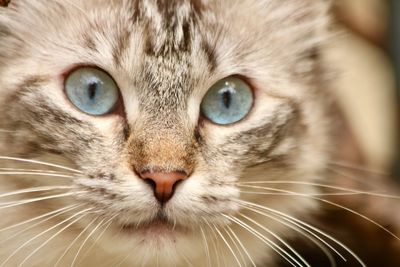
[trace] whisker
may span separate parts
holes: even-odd
[[[229,227],[227,226],[226,225],[223,229],[224,231],[228,236],[231,241],[235,247],[237,252],[238,252],[241,259],[241,263],[242,261],[246,266],[246,261],[241,249],[238,244],[236,239],[234,239],[230,232],[229,232],[227,228]]]
[[[247,256],[253,266],[254,267],[256,267],[256,265],[254,261],[247,250],[243,244],[240,240],[239,238],[232,229],[231,227],[227,226],[228,230],[230,231],[233,236],[237,241],[240,246],[243,250],[244,252]]]
[[[18,195],[20,194],[31,193],[49,191],[66,189],[70,189],[74,187],[70,186],[44,186],[42,187],[36,187],[18,190],[2,194],[0,194],[0,198]]]
[[[266,213],[241,204],[239,205],[243,208],[259,214],[263,216],[267,217],[280,223],[299,233],[305,237],[310,240],[315,244],[322,250],[329,260],[332,267],[336,266],[335,258],[334,260],[333,255],[325,248],[327,247],[333,251],[347,263],[347,259],[343,256],[333,247],[327,242],[313,232],[301,225],[287,218],[281,217],[281,219]],[[307,233],[310,234],[311,235],[307,235]],[[290,223],[286,223],[286,221]]]
[[[290,191],[286,190],[274,189],[275,190],[291,194],[296,194],[296,196],[309,198],[312,199],[317,200],[324,203],[340,208],[360,217],[369,222],[373,224],[387,233],[399,241],[400,241],[400,238],[392,232],[377,222],[358,212],[347,207],[328,200],[316,197],[310,196],[306,194],[300,194]]]
[[[83,218],[89,214],[84,214],[80,216],[79,217],[68,224],[54,234],[38,247],[34,250],[27,256],[25,258],[18,266],[19,267],[21,267],[35,254],[52,240],[57,237],[57,236],[68,228],[75,223]]]
[[[38,234],[31,238],[20,246],[11,254],[0,264],[1,267],[3,266],[13,257],[20,251],[30,243],[38,238],[42,236],[48,232],[52,230],[74,218],[82,214],[93,209],[94,208],[87,208],[87,209],[80,211],[57,224]]]
[[[241,213],[239,213],[239,215],[245,218],[249,221],[256,225],[262,229],[267,232],[275,238],[289,249],[294,255],[298,257],[298,259],[304,263],[306,267],[311,267],[311,265],[296,251],[293,247],[280,237],[277,235],[272,231],[254,220],[247,216]]]
[[[102,224],[105,220],[104,218],[103,220],[99,222],[97,226],[90,232],[82,243],[77,252],[70,266],[72,267],[76,265],[75,264],[78,258],[80,253],[85,245],[89,239],[97,230]],[[98,218],[97,216],[96,220]]]
[[[210,267],[211,267],[211,259],[210,252],[207,240],[203,227],[200,226],[200,230],[202,235],[203,242],[205,249],[205,251],[207,259],[207,266]]]
[[[300,266],[304,266],[298,262],[295,258],[277,244],[270,239],[261,234],[261,233],[248,225],[241,220],[235,217],[226,215],[223,215],[223,216],[237,224],[248,231],[273,250],[290,264],[295,267]]]
[[[120,260],[119,257],[116,257],[118,261],[117,262],[116,264],[112,264],[111,265],[112,266],[117,267],[119,267],[123,265],[129,257],[131,255],[129,254],[125,256],[125,257]],[[110,265],[111,264],[106,264],[104,265],[101,266],[107,267],[110,266]],[[114,260],[113,261],[114,263]]]
[[[252,186],[252,184],[289,184],[302,185],[306,185],[325,188],[338,190],[347,192],[349,193],[337,193],[317,194],[306,194],[312,196],[321,196],[344,195],[356,195],[356,194],[373,196],[380,197],[396,199],[400,199],[400,196],[391,195],[387,194],[371,192],[367,191],[356,190],[332,185],[316,183],[309,182],[291,181],[256,181],[254,182],[242,182],[236,183],[237,186],[260,189],[265,189],[274,191],[279,189],[267,187],[256,186]],[[303,193],[291,192],[287,192],[287,194],[293,194],[291,193],[306,195]]]
[[[63,254],[62,254],[54,265],[54,267],[57,267],[61,261],[70,250],[72,247],[78,240],[89,228],[99,217],[97,217],[91,221],[76,237],[69,245],[64,251]]]
[[[71,205],[55,211],[47,213],[43,215],[37,217],[17,224],[1,229],[1,231],[10,229],[15,228],[22,225],[48,216],[51,215],[51,216],[42,220],[15,233],[7,238],[0,241],[0,244],[4,243],[25,232],[43,223],[63,214],[80,207],[84,205],[82,204],[74,204],[76,205]]]
[[[17,168],[0,168],[0,171],[8,171],[25,172],[32,172],[47,173],[51,174],[49,173],[63,174],[67,175],[70,173],[64,172],[51,170],[41,169],[35,169]]]
[[[0,210],[3,209],[14,207],[18,206],[32,203],[47,200],[52,199],[65,197],[78,194],[81,193],[83,193],[83,191],[79,191],[81,192],[72,192],[54,195],[42,197],[34,198],[26,200],[15,201],[13,202],[0,203],[2,205],[6,205],[4,206],[0,206]]]
[[[329,165],[338,167],[346,169],[349,169],[366,173],[379,175],[380,176],[388,176],[388,174],[382,171],[377,170],[369,169],[363,166],[358,166],[350,163],[338,161],[332,161],[328,163]]]
[[[48,173],[30,172],[15,172],[8,171],[6,172],[0,172],[0,175],[21,175],[38,176],[54,177],[65,178],[71,178],[69,179],[76,177],[74,176],[62,174],[52,173]]]
[[[203,221],[204,221],[210,230],[210,232],[212,235],[211,239],[213,247],[214,247],[215,257],[217,262],[217,266],[220,267],[220,254],[218,250],[218,237],[217,235],[208,221],[204,219]]]
[[[358,261],[361,266],[366,267],[366,264],[349,248],[344,244],[335,238],[321,230],[311,225],[285,213],[279,211],[274,209],[263,206],[250,202],[241,200],[237,200],[238,202],[251,207],[256,207],[262,210],[268,211],[278,215],[279,216],[283,218],[287,218],[304,226],[329,239],[341,247],[345,250],[353,257]]]
[[[299,193],[296,192],[290,193],[264,192],[248,191],[239,190],[239,192],[244,194],[263,195],[282,196],[305,196],[303,195],[312,196],[345,196],[358,195],[358,193],[330,193],[322,194],[324,193],[319,194],[315,193],[311,194]],[[275,191],[274,189],[270,188],[266,190]],[[275,189],[278,190],[280,189]]]
[[[228,242],[217,227],[214,224],[214,228],[215,230],[221,238],[231,253],[234,257],[239,266],[241,267],[242,265],[235,253],[234,251]]]
[[[105,233],[106,231],[111,225],[113,221],[119,214],[116,214],[113,216],[102,225],[105,225],[104,229],[101,232],[92,243],[91,245],[85,252],[81,258],[81,259],[78,263],[78,264],[84,260],[88,254],[93,248],[96,244],[102,237]]]
[[[382,225],[366,216],[347,207],[333,202],[328,200],[324,199],[317,198],[317,200],[321,200],[320,201],[337,207],[345,210],[364,219],[369,222],[373,224],[387,233],[399,241],[400,241],[400,238],[395,234]]]
[[[46,213],[36,217],[13,225],[0,229],[0,232],[6,231],[20,226],[25,224],[39,220],[48,216],[52,216],[48,218],[46,219],[51,219],[63,213],[71,210],[83,205],[84,204],[73,204],[75,205],[70,205],[66,207],[53,211]],[[45,221],[40,221],[39,224],[43,222]],[[26,230],[30,228],[28,228],[23,229]],[[0,241],[0,242],[4,242],[2,241],[4,240]],[[53,216],[50,215],[54,215],[54,217]]]
[[[362,175],[364,176],[359,178],[351,175],[345,172],[353,171],[352,172],[354,171],[352,170],[347,169],[340,171],[334,168],[328,167],[327,166],[327,170],[337,175],[340,175],[340,178],[343,177],[354,181],[364,186],[366,186],[370,188],[373,188],[377,186],[376,182],[382,182],[378,180],[380,179],[365,179],[364,175]],[[378,178],[373,174],[367,174],[368,176],[368,178]]]
[[[30,159],[18,158],[16,157],[0,156],[0,160],[18,161],[19,162],[31,163],[40,165],[52,167],[69,171],[76,173],[82,174],[84,172],[79,171],[79,170],[52,163],[36,160]]]
[[[194,267],[195,267],[191,261],[182,253],[181,254],[181,255],[186,263],[189,265],[187,266]],[[159,266],[159,262],[158,253],[157,256],[157,267]]]

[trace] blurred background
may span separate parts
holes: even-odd
[[[331,49],[330,57],[341,65],[339,78],[336,82],[337,93],[346,116],[350,120],[350,124],[362,150],[367,157],[368,164],[373,168],[380,170],[392,169],[395,177],[400,181],[400,126],[400,71],[400,0],[334,0],[334,14],[337,19],[338,35],[334,39]]]

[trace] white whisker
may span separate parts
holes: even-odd
[[[237,240],[238,243],[245,253],[253,266],[254,267],[256,267],[256,265],[254,261],[249,253],[243,244],[240,240],[239,238],[232,229],[231,227],[227,226],[228,229],[236,240]]]
[[[293,247],[280,237],[272,231],[254,220],[251,218],[241,213],[239,213],[239,215],[245,218],[249,221],[256,225],[271,235],[276,239],[279,241],[289,249],[294,255],[298,257],[298,259],[304,263],[306,267],[311,267],[311,265],[296,251]]]
[[[344,249],[353,257],[358,261],[361,266],[366,267],[366,264],[349,248],[344,244],[335,238],[321,230],[317,228],[294,217],[279,211],[263,206],[253,203],[247,201],[239,200],[238,201],[238,202],[248,206],[260,208],[260,209],[271,212],[280,216],[284,218],[288,218],[293,221],[298,223],[306,227],[327,238],[335,243]]]
[[[382,171],[378,170],[369,169],[363,166],[358,166],[350,163],[337,161],[336,162],[332,161],[328,163],[330,165],[347,169],[351,169],[357,171],[363,172],[366,173],[375,174],[381,176],[388,176],[388,174]]]
[[[222,234],[218,228],[214,225],[214,228],[217,233],[221,238],[231,253],[234,257],[234,258],[240,267],[242,266],[241,262],[240,261],[232,248],[229,243]]]
[[[2,194],[0,194],[0,198],[18,195],[20,194],[31,193],[49,191],[57,190],[70,189],[74,187],[68,186],[44,186],[42,187],[36,187],[18,190]]]
[[[9,171],[5,172],[0,172],[0,175],[18,175],[41,176],[52,177],[67,178],[74,178],[75,176],[68,175],[55,173],[48,173],[30,172],[14,172]]]
[[[87,216],[87,214],[83,214],[76,219],[69,223],[61,229],[54,234],[43,243],[34,250],[27,256],[25,258],[18,266],[19,267],[21,267],[35,254],[52,240],[72,225],[86,216]]]
[[[181,254],[181,255],[186,263],[187,263],[187,265],[191,267],[195,267],[191,261],[182,253]],[[159,266],[159,262],[158,253],[157,256],[157,266]]]
[[[241,259],[241,263],[242,261],[246,266],[246,261],[242,251],[238,244],[237,240],[233,238],[233,237],[229,231],[227,230],[229,227],[230,226],[225,226],[223,229],[224,231],[228,236],[232,243],[235,247],[237,252],[238,252]]]
[[[12,240],[15,237],[34,228],[43,223],[61,215],[84,205],[75,204],[77,205],[72,205],[62,209],[60,209],[54,212],[51,212],[53,215],[44,219],[17,232],[0,241],[0,244],[7,242],[8,240]],[[13,225],[9,227],[4,228],[5,230],[8,229],[14,228],[21,225],[28,223],[26,220],[25,222],[19,223],[15,225]],[[27,221],[39,220],[37,216],[36,218]],[[50,214],[48,213],[44,214],[47,216]],[[44,217],[44,215],[41,215],[43,216],[39,216],[40,217]]]
[[[344,195],[356,195],[356,194],[373,196],[380,197],[398,199],[400,199],[400,196],[391,195],[380,193],[365,191],[351,189],[332,185],[316,183],[309,182],[291,181],[277,181],[264,181],[246,182],[242,182],[236,183],[237,186],[260,189],[270,190],[274,191],[279,189],[267,187],[255,186],[251,184],[287,184],[302,185],[306,185],[325,188],[344,191],[349,193],[339,193],[333,192],[335,193],[308,194],[306,195],[313,196],[321,196]],[[304,193],[292,192],[295,194],[301,194],[305,195]],[[291,194],[290,192],[286,194]]]
[[[336,265],[335,258],[334,260],[333,255],[325,248],[327,247],[333,251],[347,263],[347,259],[342,255],[333,247],[327,242],[313,232],[301,225],[287,218],[281,216],[280,219],[274,216],[247,206],[240,204],[241,207],[267,217],[280,223],[299,233],[305,237],[310,240],[320,248],[324,253],[327,257],[330,262],[331,266],[335,267]],[[284,222],[287,221],[288,223]]]
[[[304,195],[310,196],[314,196],[312,197],[319,196],[345,196],[358,195],[358,193],[325,193],[327,194],[321,193],[320,194],[316,193],[311,194],[305,193],[300,193],[295,192],[291,193],[267,192],[247,191],[240,190],[239,192],[244,194],[263,195],[282,196],[306,196]],[[280,191],[279,189],[275,189],[269,188],[265,190],[276,191]]]
[[[383,230],[390,235],[400,241],[400,238],[392,232],[377,222],[360,213],[353,210],[349,208],[331,201],[317,197],[310,196],[306,194],[300,194],[290,191],[287,190],[273,189],[284,193],[294,194],[298,195],[300,197],[304,197],[320,201],[329,205],[334,206],[340,208],[360,217],[369,222],[373,224],[379,228]]]
[[[66,197],[74,195],[81,193],[83,193],[83,191],[79,192],[72,192],[54,195],[42,197],[34,198],[26,200],[15,201],[13,202],[0,203],[1,205],[5,205],[4,206],[0,206],[0,210],[3,209],[14,207],[18,206],[32,203],[46,200],[59,198]]]
[[[93,209],[94,208],[89,208],[84,210],[83,210],[73,215],[51,227],[45,230],[31,238],[20,246],[11,254],[0,264],[1,267],[5,266],[6,263],[14,256],[25,247],[30,243],[38,238],[42,236],[48,232],[52,230],[74,218],[84,213]]]
[[[64,251],[63,254],[62,254],[54,265],[54,267],[57,267],[61,261],[70,250],[72,247],[78,240],[89,228],[98,218],[97,216],[96,218],[91,221],[76,237],[69,245]]]
[[[263,235],[258,231],[248,225],[241,220],[235,217],[224,215],[226,218],[232,221],[240,226],[245,229],[273,250],[290,264],[295,267],[300,266],[304,266],[301,264],[291,255],[277,244],[267,237]]]
[[[210,267],[211,267],[211,259],[210,252],[206,236],[203,228],[200,225],[200,230],[202,235],[203,243],[205,248],[205,252],[207,259],[207,266]]]
[[[218,250],[218,237],[217,235],[208,221],[204,219],[203,221],[204,221],[210,230],[211,234],[212,232],[212,236],[211,238],[212,244],[214,248],[216,263],[217,261],[217,266],[220,267],[220,254]]]
[[[18,158],[16,157],[0,156],[0,160],[18,161],[20,162],[31,163],[46,166],[52,167],[69,171],[76,173],[82,174],[82,172],[76,169],[71,168],[52,163],[36,160],[30,159]]]
[[[317,198],[317,200],[319,200],[322,202],[329,204],[345,210],[364,219],[365,220],[373,224],[387,233],[399,241],[400,241],[400,238],[395,234],[382,225],[366,216],[349,208],[339,204],[323,199]]]
[[[55,216],[59,216],[58,215],[76,208],[83,205],[75,204],[74,205],[70,205],[66,207],[53,211],[46,213],[28,220],[23,221],[13,225],[0,229],[0,232],[9,230],[20,226],[26,224],[55,214]],[[24,231],[26,229],[25,227]],[[1,242],[4,240],[0,241]]]
[[[344,178],[352,180],[364,186],[371,188],[377,187],[377,183],[381,183],[381,179],[365,179],[365,175],[362,175],[362,177],[356,177],[349,174],[346,172],[354,172],[353,170],[345,169],[343,171],[343,167],[340,171],[334,168],[327,167],[327,170],[337,175],[341,178],[344,177]],[[377,178],[376,175],[367,174],[368,176],[368,178]]]
[[[77,252],[70,266],[72,267],[76,265],[75,264],[78,258],[80,253],[85,245],[89,239],[97,230],[102,224],[105,220],[104,218],[103,220],[99,222],[99,223],[87,236],[82,243]],[[98,218],[97,216],[96,220]]]
[[[0,168],[0,171],[4,171],[19,172],[35,172],[52,174],[53,173],[58,174],[62,174],[66,175],[70,174],[70,173],[59,171],[50,170],[42,169],[35,169],[17,168]]]
[[[93,248],[96,244],[102,237],[105,233],[106,231],[111,225],[113,221],[119,214],[116,214],[113,216],[102,225],[106,225],[105,226],[104,228],[92,243],[91,245],[85,252],[82,256],[80,262],[79,260],[78,264],[83,261],[88,254]]]

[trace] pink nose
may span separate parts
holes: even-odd
[[[177,171],[165,173],[161,172],[151,172],[148,171],[140,173],[140,177],[152,186],[154,191],[155,196],[162,204],[170,200],[174,193],[175,188],[179,182],[184,180],[188,177],[186,173]]]

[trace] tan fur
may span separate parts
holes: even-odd
[[[319,208],[316,200],[301,195],[318,193],[315,187],[304,185],[280,185],[277,190],[301,192],[299,196],[251,194],[239,191],[254,191],[236,186],[236,182],[281,180],[313,182],[326,178],[326,168],[332,146],[329,109],[330,100],[323,62],[311,55],[319,50],[326,38],[324,31],[327,21],[327,1],[313,0],[164,1],[108,0],[69,1],[14,0],[9,8],[0,10],[0,85],[1,127],[13,132],[5,132],[0,141],[0,154],[55,162],[55,153],[59,163],[80,170],[72,178],[1,176],[0,192],[4,193],[31,186],[60,185],[72,185],[72,196],[8,209],[0,209],[1,228],[68,205],[84,204],[68,214],[88,209],[92,212],[63,231],[43,248],[35,251],[56,229],[34,240],[7,261],[7,266],[17,266],[33,251],[27,262],[28,266],[52,266],[77,235],[88,225],[84,238],[101,223],[112,222],[99,240],[92,235],[75,263],[80,266],[118,265],[127,266],[207,266],[209,259],[211,266],[238,266],[237,262],[221,236],[229,240],[229,229],[233,230],[250,256],[240,260],[251,267],[250,257],[257,266],[272,265],[276,257],[274,250],[248,231],[227,218],[242,213],[282,237],[293,236],[294,232],[275,220],[245,209],[238,204],[242,199],[295,216],[306,216]],[[123,97],[124,113],[101,117],[92,117],[77,110],[65,97],[62,89],[64,75],[76,65],[94,65],[107,71],[116,81]],[[201,100],[212,84],[229,75],[244,76],[254,88],[255,104],[250,114],[242,122],[229,126],[217,126],[202,118],[199,111]],[[183,170],[191,176],[178,186],[172,199],[162,207],[157,201],[150,187],[137,177],[137,172],[145,169]],[[18,246],[66,218],[65,214],[28,230],[0,246],[0,264],[8,258]],[[161,212],[176,227],[168,233],[129,231],[120,230],[125,226],[143,225],[158,217]],[[60,262],[61,266],[70,266],[82,241],[78,241]],[[207,260],[202,231],[207,240],[212,255]],[[1,167],[22,166],[13,160],[3,161]],[[0,232],[0,240],[15,233],[15,229]],[[50,167],[26,164],[30,166],[58,170]],[[93,249],[83,258],[84,254],[93,243]],[[276,242],[277,237],[267,235]]]

